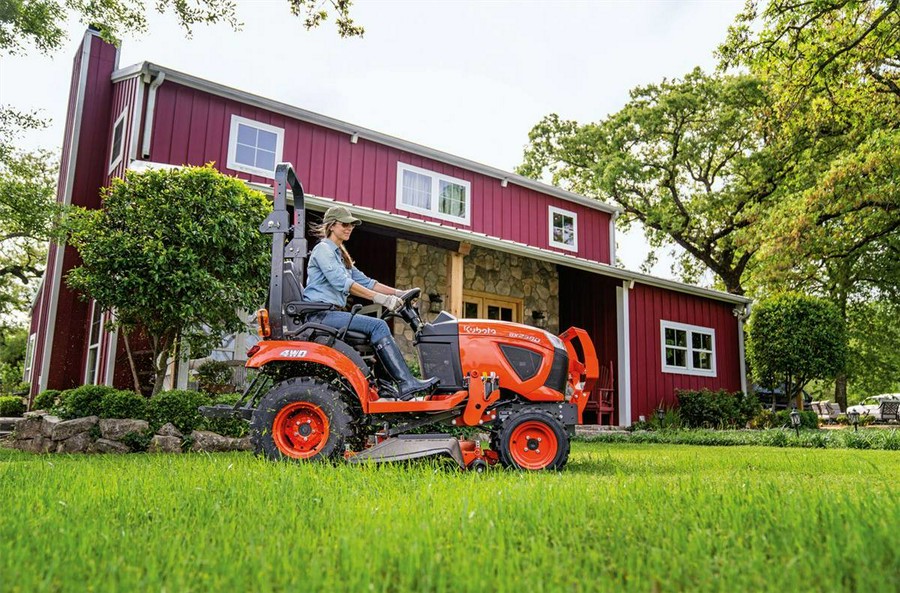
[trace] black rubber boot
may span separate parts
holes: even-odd
[[[402,400],[410,400],[418,393],[432,388],[439,383],[439,378],[433,378],[423,381],[417,379],[413,376],[393,338],[388,337],[382,340],[374,345],[377,356],[391,377],[398,384],[398,397]]]

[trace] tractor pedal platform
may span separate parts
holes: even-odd
[[[380,443],[358,453],[348,459],[349,463],[379,462],[392,462],[417,459],[434,456],[447,456],[451,458],[462,468],[466,468],[460,443],[457,438],[444,434],[414,434],[410,435],[399,435],[385,440]]]

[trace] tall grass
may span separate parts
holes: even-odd
[[[483,475],[463,473],[432,463],[384,466],[300,465],[267,462],[247,454],[207,455],[33,456],[0,449],[0,589],[4,591],[379,591],[736,591],[897,591],[900,587],[900,502],[900,456],[888,451],[733,448],[575,443],[568,469],[560,473],[489,472]]]

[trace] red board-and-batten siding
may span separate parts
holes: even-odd
[[[228,99],[172,82],[167,81],[158,87],[149,160],[158,163],[200,165],[213,161],[221,171],[267,185],[272,180],[228,169],[226,163],[232,114],[284,129],[284,148],[282,160],[293,163],[306,191],[311,194],[422,220],[431,220],[444,225],[573,255],[601,263],[610,263],[610,213],[602,211],[510,183],[503,189],[499,179],[361,138],[354,145],[348,134]],[[471,182],[471,224],[467,226],[396,209],[398,161]],[[549,245],[549,205],[576,213],[578,220],[578,253],[556,249]]]
[[[118,66],[118,53],[115,47],[105,43],[97,36],[89,33],[77,51],[74,60],[56,201],[96,209],[100,203],[98,191],[105,179],[104,156],[108,155],[109,117],[111,94],[110,75]],[[54,245],[49,251],[47,271],[35,309],[39,314],[32,317],[32,331],[37,330],[32,376],[33,389],[74,387],[83,375],[85,358],[85,330],[91,319],[85,320],[90,307],[62,285],[66,271],[79,264],[77,253],[70,247],[60,248]],[[87,68],[83,76],[85,48],[88,56]],[[38,384],[46,367],[46,383]],[[51,352],[50,361],[46,360],[45,352]],[[79,95],[82,101],[79,121]],[[60,274],[56,273],[62,257]],[[52,325],[52,336],[48,334]]]
[[[741,391],[741,371],[737,320],[733,312],[734,304],[637,283],[629,293],[630,348],[631,366],[631,421],[637,421],[641,415],[649,418],[658,406],[671,407],[675,405],[675,391],[679,389],[703,389]],[[715,345],[716,377],[711,377],[662,372],[661,324],[662,320],[715,329]]]

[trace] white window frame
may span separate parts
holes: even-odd
[[[129,107],[126,106],[116,120],[113,127],[112,132],[110,149],[111,159],[108,171],[108,174],[112,173],[123,160],[125,152],[125,136],[126,132],[125,125],[125,118]],[[122,127],[122,134],[118,154],[113,154],[115,147],[115,143],[116,129],[121,125]]]
[[[578,252],[578,217],[577,213],[552,206],[548,206],[548,240],[550,246],[574,252]],[[570,245],[563,242],[554,241],[553,230],[554,232],[553,215],[558,214],[567,217],[572,218],[573,222],[574,238],[574,245]]]
[[[414,212],[435,218],[468,226],[471,224],[471,210],[472,204],[471,183],[467,181],[430,170],[420,168],[398,161],[397,168],[397,179],[396,208],[403,211]],[[432,201],[431,208],[427,209],[409,205],[403,202],[403,171],[410,171],[410,172],[430,177],[432,181]],[[463,186],[465,190],[465,217],[459,217],[439,212],[439,189],[441,181]]]
[[[271,179],[275,177],[274,169],[270,171],[238,162],[236,158],[238,131],[239,124],[276,134],[275,165],[283,161],[284,129],[274,126],[232,114],[229,135],[227,159],[227,168]]]
[[[88,339],[88,345],[84,378],[85,384],[89,384],[98,385],[100,362],[100,347],[102,343],[102,336],[105,323],[103,312],[100,310],[100,322],[98,328],[97,335],[93,336],[94,316],[98,310],[96,301],[92,301],[91,314],[89,318]],[[89,381],[90,373],[91,351],[95,349],[96,353],[94,360],[93,379]],[[96,338],[96,342],[92,342],[92,338]]]
[[[35,352],[34,353],[37,333],[31,333],[28,339],[24,364],[23,381],[29,383],[31,382],[32,376],[33,364]]]
[[[667,373],[712,377],[717,377],[716,364],[716,344],[715,329],[706,327],[661,320],[660,325],[660,339],[662,372]],[[666,361],[665,329],[681,330],[687,332],[686,349],[686,367],[668,365]],[[701,333],[711,336],[711,369],[694,368],[693,363],[693,346],[692,333]]]

